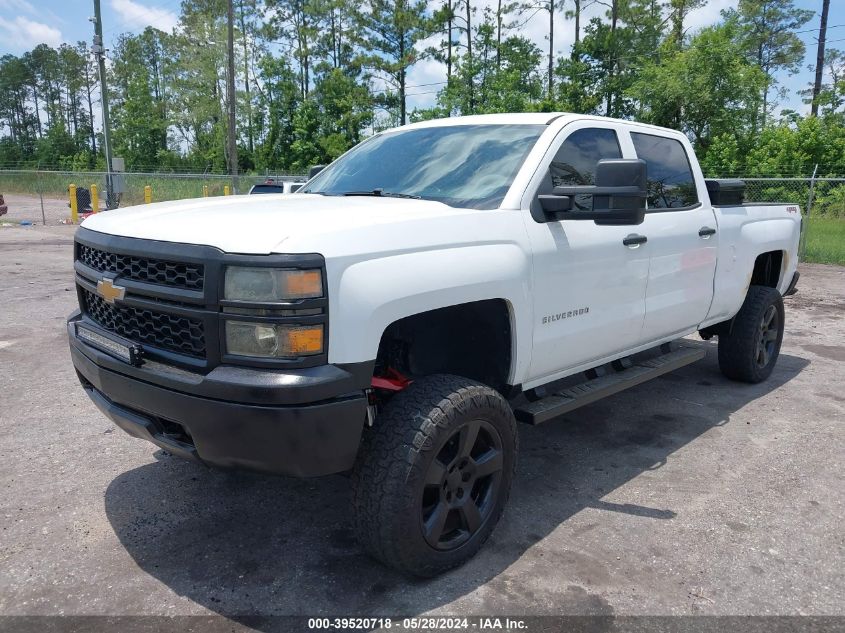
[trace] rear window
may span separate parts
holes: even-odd
[[[281,184],[259,184],[253,186],[249,193],[252,194],[273,194],[284,193],[284,186]]]
[[[647,134],[631,132],[631,136],[638,158],[643,159],[647,164],[648,200],[648,208],[652,209],[689,207],[699,202],[691,165],[684,147],[679,140]]]

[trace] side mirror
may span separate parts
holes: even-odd
[[[604,159],[597,162],[594,185],[555,187],[552,195],[539,195],[539,201],[549,220],[592,220],[599,224],[626,225],[635,225],[643,223],[647,196],[647,174],[645,161],[638,159]],[[572,209],[572,197],[584,194],[593,195],[593,210]]]
[[[554,219],[566,219],[563,217],[559,217],[558,214],[564,214],[572,210],[572,196],[566,195],[558,195],[554,194],[548,195],[540,194],[538,197],[544,213]]]
[[[309,180],[318,174],[324,169],[325,169],[326,165],[316,165],[309,168],[309,174],[308,178]]]

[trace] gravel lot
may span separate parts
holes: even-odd
[[[41,200],[38,196],[11,194],[4,194],[4,199],[8,209],[8,213],[0,217],[0,223],[9,222],[18,223],[22,221],[29,221],[35,224],[42,225],[45,219],[48,226],[61,224],[63,220],[69,220],[71,212],[67,201],[44,197],[43,202],[43,217],[42,213]]]
[[[481,555],[464,567],[432,581],[409,580],[368,560],[357,547],[350,532],[346,477],[298,480],[208,470],[179,460],[122,433],[95,409],[76,381],[67,350],[64,320],[76,305],[71,264],[73,227],[0,228],[0,381],[0,615],[92,614],[357,615],[442,613],[447,614],[820,614],[845,615],[843,438],[845,417],[845,268],[804,265],[798,295],[787,300],[787,334],[779,363],[770,381],[755,387],[728,382],[718,371],[714,343],[699,342],[707,351],[706,360],[541,426],[520,428],[521,461],[508,512]]]

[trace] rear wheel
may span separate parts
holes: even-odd
[[[778,290],[770,287],[752,285],[740,310],[730,325],[725,327],[725,331],[719,334],[718,353],[720,368],[724,375],[735,380],[752,383],[758,383],[769,377],[777,361],[782,341],[784,329],[784,310],[782,298]]]
[[[500,394],[485,385],[458,376],[436,375],[419,379],[392,399],[365,437],[353,475],[354,526],[357,538],[368,552],[383,563],[414,575],[433,576],[463,563],[474,555],[486,541],[501,516],[509,494],[516,463],[517,435],[512,411]]]

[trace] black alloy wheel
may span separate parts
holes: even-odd
[[[422,496],[421,513],[422,530],[426,540],[432,547],[441,550],[455,549],[470,539],[492,515],[500,484],[503,465],[502,444],[499,434],[491,424],[483,420],[471,420],[453,431],[429,465]]]
[[[779,322],[778,313],[775,305],[769,305],[762,318],[760,325],[760,330],[755,353],[755,361],[758,368],[763,368],[767,367],[776,351],[779,333]]]

